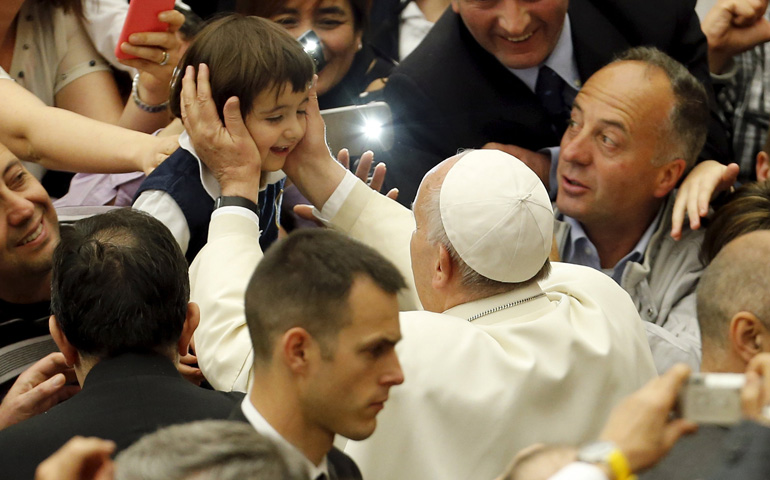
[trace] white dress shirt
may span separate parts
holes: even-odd
[[[300,451],[283,437],[259,412],[250,401],[248,394],[243,400],[241,408],[244,415],[257,432],[274,442],[279,451],[287,462],[292,473],[312,479],[317,479],[322,473],[329,479],[328,464],[327,459],[325,455],[320,465],[316,465],[311,461]]]

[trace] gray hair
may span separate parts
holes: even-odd
[[[669,145],[660,146],[655,164],[659,166],[667,163],[672,159],[671,154],[666,151],[667,147],[673,148],[675,157],[685,159],[688,170],[694,164],[705,143],[710,117],[710,113],[707,93],[700,81],[696,78],[679,62],[654,47],[636,47],[625,51],[612,62],[637,61],[659,69],[666,75],[670,83],[676,103],[669,114],[668,124],[661,127],[669,139]]]
[[[429,243],[443,245],[447,250],[461,278],[460,284],[473,294],[487,296],[503,293],[530,285],[546,278],[550,272],[550,263],[547,258],[541,270],[527,281],[516,283],[499,282],[484,276],[477,272],[464,261],[453,246],[445,230],[441,216],[440,205],[440,197],[441,185],[421,188],[420,193],[424,201],[426,225],[426,237]],[[489,254],[494,255],[495,251]]]
[[[255,431],[251,425],[239,422],[218,420],[208,420],[167,427],[145,436],[129,448],[120,453],[116,459],[115,480],[249,480],[270,479],[298,480],[289,471],[287,464],[273,443]]]

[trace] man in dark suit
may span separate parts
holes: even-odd
[[[31,479],[37,465],[75,435],[92,436],[113,440],[120,451],[142,436],[166,425],[207,418],[226,419],[237,400],[231,395],[201,389],[182,378],[175,367],[180,355],[186,355],[192,334],[198,322],[198,306],[189,302],[189,285],[186,260],[167,228],[152,217],[125,208],[86,219],[61,230],[61,241],[53,255],[50,331],[68,363],[74,366],[82,390],[72,398],[42,414],[0,431],[0,463],[3,467],[3,478]]]
[[[403,278],[394,266],[375,251],[336,232],[315,230],[296,232],[270,249],[257,267],[247,288],[245,303],[246,319],[254,348],[253,381],[248,395],[230,418],[249,422],[258,432],[272,440],[286,459],[293,473],[312,479],[342,480],[362,479],[359,469],[351,459],[332,445],[337,433],[349,439],[361,440],[370,436],[376,427],[376,417],[387,399],[390,387],[402,383],[403,376],[394,348],[401,337],[398,315],[397,292],[405,286]],[[200,255],[222,246],[208,244]]]
[[[458,148],[480,148],[489,143],[526,161],[546,183],[551,172],[551,156],[534,151],[557,146],[565,128],[572,100],[583,82],[617,54],[632,46],[644,45],[655,46],[683,64],[704,84],[712,98],[706,54],[707,46],[699,25],[692,0],[618,2],[610,0],[567,0],[539,0],[534,2],[517,0],[453,0],[451,9],[444,14],[421,44],[389,77],[383,96],[393,109],[396,144],[388,156],[389,182],[400,189],[399,199],[413,199],[423,174],[443,159],[455,154]],[[720,161],[727,158],[729,148],[724,132],[713,113],[707,145],[703,155]]]

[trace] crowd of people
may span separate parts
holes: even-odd
[[[516,0],[242,0],[183,4],[157,15],[166,31],[134,33],[117,45],[129,7],[125,0],[12,0],[0,8],[0,459],[3,479],[77,479],[497,480],[758,479],[770,475],[770,204],[770,104],[763,99],[770,77],[764,59],[770,35],[768,0],[718,0],[700,21],[692,1]],[[328,150],[323,110],[384,99],[392,112],[393,148],[376,147],[360,156]],[[733,421],[699,424],[681,406],[683,392],[726,373],[741,375],[731,402],[699,403],[718,410],[741,406]],[[118,61],[116,49],[134,58]]]

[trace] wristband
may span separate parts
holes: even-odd
[[[215,201],[214,209],[227,206],[236,206],[246,208],[252,211],[255,215],[259,216],[258,207],[256,203],[246,198],[237,196],[219,196]]]
[[[596,463],[604,465],[612,472],[613,480],[636,480],[637,478],[632,472],[628,460],[621,450],[613,442],[597,442],[587,445],[580,449],[578,453],[578,460],[583,462],[592,463]]]
[[[142,101],[139,96],[138,91],[139,78],[140,74],[138,73],[134,75],[132,85],[132,97],[135,104],[143,111],[150,113],[156,113],[164,111],[168,108],[169,102],[168,100],[160,104],[156,105],[150,105]]]

